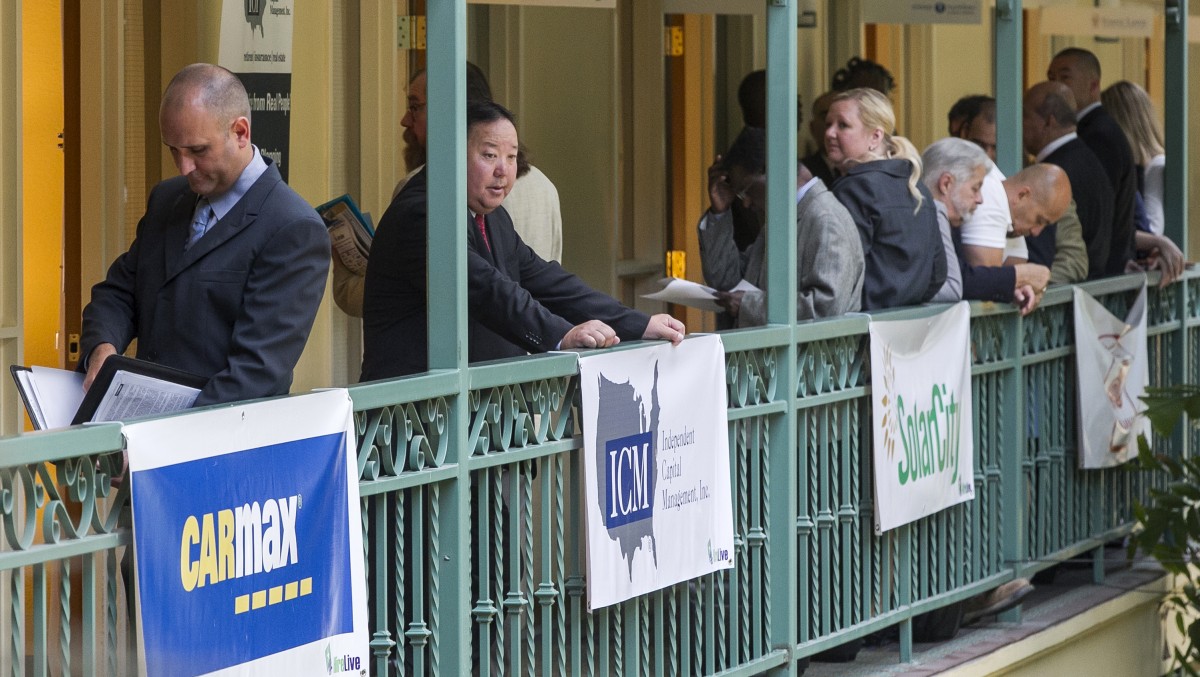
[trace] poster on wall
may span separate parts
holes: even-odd
[[[974,498],[972,403],[969,332],[969,303],[960,302],[933,317],[913,320],[871,321],[869,328],[870,337],[876,534],[886,531]]]
[[[981,9],[982,0],[862,0],[862,22],[867,23],[896,24],[980,24],[982,16]]]
[[[657,345],[579,358],[587,537],[587,582],[589,610],[595,610],[690,579],[734,566],[733,515],[730,476],[724,349],[719,335],[690,337],[679,345]]]
[[[339,390],[204,411],[125,426],[131,483],[140,675],[361,675],[368,670],[369,649],[364,564],[352,406],[347,390]]]
[[[1151,38],[1155,31],[1156,14],[1153,8],[1148,6],[1108,7],[1086,7],[1054,6],[1041,8],[1038,18],[1039,33],[1043,35],[1076,35],[1110,37]]]
[[[248,92],[251,111],[251,138],[264,157],[275,161],[284,181],[288,181],[292,71],[293,0],[225,0],[222,11],[219,56],[219,65],[238,75]]]
[[[1074,318],[1076,350],[1079,446],[1079,468],[1104,468],[1122,464],[1137,455],[1137,437],[1144,433],[1149,440],[1149,421],[1142,413],[1145,407],[1141,400],[1148,382],[1148,354],[1145,313],[1147,292],[1144,284],[1125,318],[1116,317],[1092,296],[1077,287],[1074,291]]]

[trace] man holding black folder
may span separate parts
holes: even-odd
[[[324,292],[329,262],[329,240],[323,223],[311,206],[283,182],[277,168],[250,143],[250,104],[242,83],[228,70],[209,64],[194,64],[181,70],[168,85],[160,109],[160,132],[182,176],[161,182],[152,190],[133,245],[112,264],[105,280],[92,288],[92,300],[83,311],[82,368],[86,370],[85,390],[91,385],[105,360],[138,339],[137,357],[207,378],[195,406],[286,394]]]

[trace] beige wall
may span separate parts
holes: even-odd
[[[0,365],[22,362],[21,250],[20,218],[22,213],[21,138],[22,115],[21,108],[21,0],[0,0],[0,92],[4,92],[5,102],[0,107],[0,282]],[[19,400],[10,379],[0,381],[0,434],[12,434],[19,430]]]
[[[529,7],[517,10],[518,18],[514,28],[525,38],[520,48],[519,78],[506,103],[518,114],[523,145],[527,144],[533,161],[557,187],[563,216],[563,265],[598,288],[612,291],[616,283],[611,261],[620,257],[617,229],[620,213],[617,199],[620,80],[616,56],[617,16],[612,10]]]
[[[334,1],[297,3],[294,19],[291,136],[291,153],[289,179],[290,186],[313,205],[319,204],[340,194],[333,187],[333,169],[331,148],[344,141],[344,129],[335,134],[332,127],[333,81],[334,64],[343,61],[343,55],[333,55],[332,50],[335,5],[340,7],[341,2]],[[326,387],[332,383],[332,314],[334,306],[327,284],[325,297],[296,370],[292,392],[305,392],[315,388]]]

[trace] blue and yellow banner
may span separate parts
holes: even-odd
[[[147,675],[246,674],[356,674],[367,667],[365,591],[350,402],[344,390],[186,415],[126,427],[131,469],[140,639]]]

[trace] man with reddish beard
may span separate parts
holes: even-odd
[[[518,233],[526,244],[546,260],[561,261],[563,248],[561,211],[557,189],[546,175],[530,163],[524,149],[519,149],[517,179],[504,203]],[[424,167],[427,154],[426,75],[424,70],[419,70],[409,83],[406,112],[402,119],[405,163],[409,173],[400,179],[392,194],[393,200],[414,175]],[[339,308],[352,317],[362,317],[364,274],[351,272],[335,254],[333,258],[333,297]],[[490,85],[481,69],[467,61],[467,99],[493,100]]]
[[[522,241],[501,204],[515,181],[518,140],[512,113],[494,102],[477,100],[467,102],[468,300],[469,310],[468,358],[471,363],[551,350],[610,347],[622,340],[663,339],[678,343],[684,336],[684,324],[664,313],[650,317],[590,288],[555,262],[546,262]],[[368,265],[364,298],[364,357],[362,375],[364,381],[415,373],[428,369],[427,226],[426,172],[422,169],[408,183],[381,218]],[[445,222],[437,227],[459,227]]]

